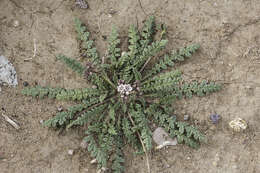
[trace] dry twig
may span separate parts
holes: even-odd
[[[11,119],[6,115],[5,116],[2,112],[2,115],[8,123],[12,125],[15,129],[19,130],[20,128],[20,126]]]

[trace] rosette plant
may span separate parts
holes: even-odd
[[[153,147],[151,125],[155,124],[165,129],[171,137],[176,137],[179,143],[184,143],[193,148],[197,148],[201,142],[205,141],[205,136],[195,127],[185,122],[178,121],[173,114],[173,105],[175,100],[185,97],[190,99],[192,95],[203,96],[219,90],[220,86],[214,82],[202,81],[187,82],[183,81],[181,72],[175,68],[176,63],[183,61],[191,56],[200,47],[196,44],[191,45],[176,51],[163,54],[159,53],[166,47],[167,40],[162,39],[165,32],[165,27],[161,30],[156,28],[154,17],[149,17],[140,31],[134,26],[130,26],[128,37],[128,50],[121,51],[117,30],[114,27],[108,41],[108,50],[105,57],[100,57],[93,42],[90,38],[90,34],[87,30],[85,25],[78,19],[74,20],[80,46],[80,51],[82,58],[86,59],[86,66],[74,59],[61,55],[57,56],[58,59],[64,62],[67,66],[87,80],[92,86],[88,88],[76,89],[53,88],[39,86],[26,88],[21,92],[25,95],[41,98],[48,97],[52,99],[65,100],[74,100],[76,104],[61,112],[58,112],[55,116],[44,122],[44,125],[52,127],[70,128],[81,125],[85,132],[84,140],[88,143],[88,150],[93,158],[96,159],[99,168],[109,167],[116,173],[124,172],[124,158],[123,149],[126,144],[130,145],[139,152],[144,152],[146,155]],[[155,40],[154,35],[159,31],[161,35],[160,39]]]

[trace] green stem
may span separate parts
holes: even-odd
[[[103,71],[103,73],[102,78],[107,82],[115,89],[117,89],[117,88],[111,81]]]

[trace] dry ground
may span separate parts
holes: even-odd
[[[137,24],[142,27],[142,21],[150,15],[155,15],[158,22],[166,23],[168,27],[168,32],[167,36],[169,40],[168,49],[176,49],[194,42],[199,43],[202,48],[193,58],[180,66],[187,79],[213,79],[223,84],[224,88],[221,92],[206,97],[180,101],[176,105],[176,113],[180,119],[185,113],[191,116],[190,122],[198,124],[207,135],[209,143],[196,151],[181,145],[174,146],[151,154],[152,173],[260,173],[260,167],[260,42],[260,0],[254,0],[95,0],[88,0],[90,8],[86,10],[79,9],[74,6],[74,0],[0,0],[0,53],[8,58],[14,65],[17,71],[19,80],[19,86],[15,88],[3,87],[0,96],[0,106],[5,114],[19,122],[21,129],[17,131],[0,118],[0,173],[95,173],[95,165],[90,165],[90,156],[79,147],[81,137],[78,130],[60,133],[41,126],[39,121],[47,119],[55,113],[60,105],[64,106],[69,104],[46,99],[40,100],[25,97],[20,94],[24,81],[28,81],[32,86],[36,83],[45,86],[73,88],[86,86],[85,82],[69,70],[65,69],[63,64],[55,60],[55,55],[59,53],[78,58],[78,46],[73,26],[73,18],[78,17],[84,21],[96,39],[96,44],[101,53],[105,55],[106,43],[102,36],[107,36],[110,32],[113,24],[117,26],[125,44],[129,24]],[[125,151],[126,157],[126,173],[143,173],[147,170],[144,156],[133,156],[131,148]],[[228,127],[228,122],[236,117],[241,117],[248,122],[249,127],[244,133],[233,133]],[[213,113],[218,113],[223,117],[217,126],[210,124],[208,116]],[[75,153],[72,157],[66,152],[70,149],[74,149]],[[34,58],[34,41],[37,46],[37,53]],[[19,26],[15,25],[15,20],[19,21]],[[115,13],[110,16],[111,11]]]

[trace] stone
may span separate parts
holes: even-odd
[[[165,163],[164,166],[165,169],[170,168],[170,165],[167,163]]]
[[[183,121],[188,121],[189,119],[189,115],[185,114],[187,115],[184,115],[183,119],[185,120]]]
[[[16,72],[13,66],[8,60],[8,59],[3,56],[0,56],[0,85],[6,84],[10,86],[13,86],[14,87],[18,85],[17,77]]]
[[[15,27],[19,27],[20,23],[18,20],[14,20],[13,23],[14,28]]]
[[[69,151],[68,149],[68,154],[71,155],[75,154],[74,153],[74,150],[70,149]]]
[[[61,106],[60,106],[56,109],[60,112],[63,111],[63,107]]]
[[[158,145],[156,148],[156,149],[160,149],[166,146],[172,146],[177,145],[177,140],[175,137],[174,139],[170,138],[167,132],[165,132],[165,130],[163,128],[159,127],[153,132],[153,138],[154,142]]]
[[[90,164],[96,164],[97,163],[97,159],[94,159],[90,161]]]
[[[23,86],[27,87],[29,84],[27,81],[24,81],[23,84]]]

